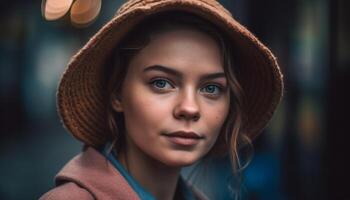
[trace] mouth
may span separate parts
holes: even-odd
[[[194,132],[176,131],[178,132],[174,132],[165,134],[162,135],[164,136],[172,143],[176,145],[185,146],[193,146],[199,143],[200,141],[200,140],[204,139],[204,137]]]

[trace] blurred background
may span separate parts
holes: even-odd
[[[247,27],[264,43],[269,46],[278,59],[285,76],[285,88],[284,99],[278,108],[272,121],[262,135],[254,141],[255,153],[253,159],[244,172],[244,186],[246,193],[246,199],[257,200],[332,199],[350,199],[348,171],[349,148],[347,142],[349,138],[348,123],[349,118],[350,42],[350,1],[342,0],[221,0],[222,4],[233,13],[234,17]],[[53,177],[63,165],[81,150],[82,144],[76,141],[62,126],[56,112],[55,97],[58,81],[70,57],[105,23],[112,17],[115,11],[124,1],[120,0],[83,0],[76,6],[77,18],[72,17],[65,13],[65,8],[59,8],[62,12],[50,12],[50,6],[42,8],[42,1],[13,0],[0,2],[0,114],[1,120],[0,133],[0,199],[12,200],[19,199],[37,199],[44,193],[54,186]],[[212,199],[230,199],[229,192],[223,192],[226,187],[226,179],[229,174],[229,163],[226,159],[215,162],[213,167],[218,168],[210,174],[210,183],[215,186],[204,189]],[[84,2],[88,2],[96,7],[86,22],[79,17],[79,7],[84,8]],[[60,20],[50,21],[59,17],[64,14]]]

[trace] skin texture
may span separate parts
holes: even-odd
[[[153,37],[150,43],[137,54],[131,61],[123,85],[120,99],[115,101],[113,106],[116,111],[124,113],[126,129],[126,149],[117,157],[137,181],[158,199],[172,199],[174,195],[177,181],[181,167],[193,164],[205,155],[213,147],[228,113],[230,99],[220,53],[219,47],[213,39],[205,34],[192,30],[181,29],[158,34]],[[197,144],[186,146],[176,144],[163,135],[177,131],[193,131],[202,137]],[[178,71],[177,75],[162,71],[153,66],[162,66]],[[220,77],[205,79],[200,78],[206,75],[220,73]]]

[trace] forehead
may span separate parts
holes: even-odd
[[[208,35],[194,30],[180,29],[157,34],[153,36],[149,44],[146,46],[131,60],[129,68],[135,72],[140,72],[148,66],[155,65],[161,65],[170,67],[184,73],[194,74],[202,72],[203,73],[212,73],[223,72],[222,59],[221,52],[217,43],[217,42]]]

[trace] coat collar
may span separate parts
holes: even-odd
[[[90,192],[94,197],[96,199],[107,199],[122,200],[126,199],[131,200],[140,200],[137,194],[125,179],[121,173],[98,151],[91,147],[87,147],[83,152],[79,154],[67,163],[55,177],[55,182],[57,186],[67,182],[74,182],[74,183]],[[188,187],[193,192],[195,199],[202,200],[207,200],[206,196],[194,187],[189,187],[184,181],[184,186]]]
[[[106,158],[93,148],[89,147],[87,149],[75,157],[66,164],[60,172],[56,175],[55,179],[56,185],[59,185],[66,182],[73,182],[83,188],[87,190],[97,199],[123,199],[138,200],[140,199],[124,178]]]

